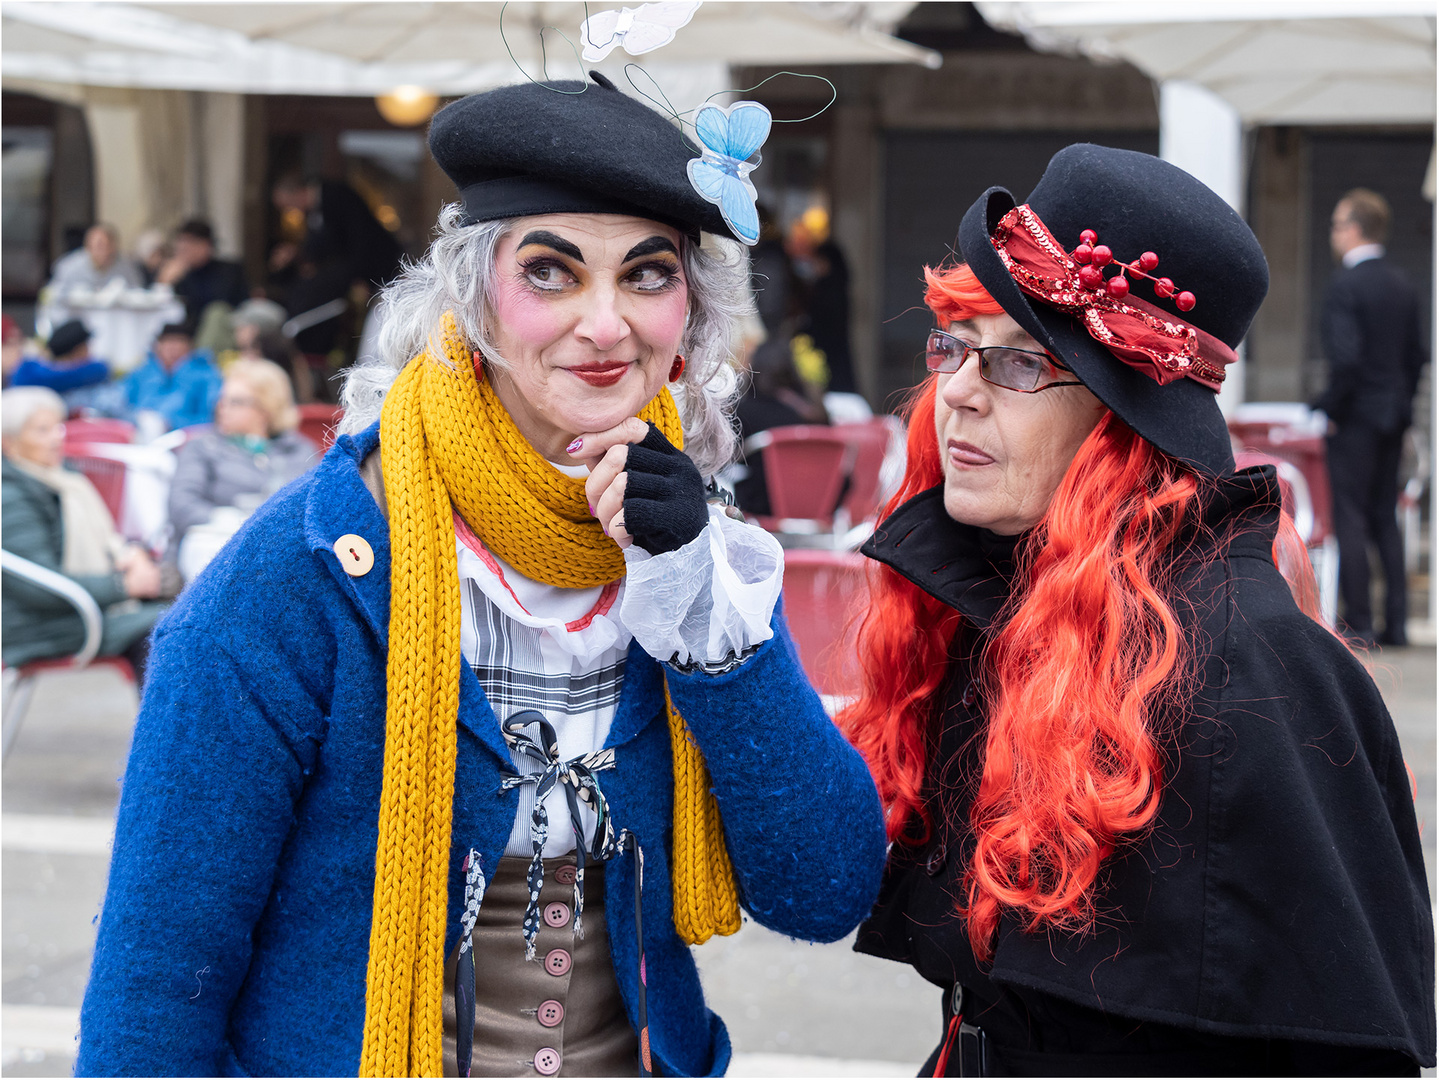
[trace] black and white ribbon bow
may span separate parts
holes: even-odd
[[[576,873],[574,885],[574,935],[583,938],[582,921],[586,856],[604,862],[618,851],[608,804],[594,774],[614,767],[615,759],[613,748],[567,760],[559,758],[557,737],[552,725],[536,710],[522,710],[501,725],[503,737],[518,762],[529,764],[539,771],[510,774],[503,780],[500,791],[504,792],[524,784],[535,784],[530,830],[533,855],[527,876],[529,899],[523,923],[527,960],[534,960],[540,920],[539,898],[544,878],[543,854],[549,827],[546,799],[557,784],[563,786],[576,839]],[[588,852],[580,808],[581,801],[596,813],[597,820]]]
[[[458,1076],[470,1077],[475,1015],[475,959],[473,951],[473,934],[486,888],[480,852],[471,848],[462,866],[465,877],[465,907],[461,917],[461,933],[454,984],[457,1023],[456,1028],[456,1052]]]

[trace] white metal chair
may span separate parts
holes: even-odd
[[[35,661],[15,667],[5,667],[3,674],[3,702],[0,706],[0,760],[7,759],[33,694],[36,677],[45,670],[80,670],[95,660],[101,643],[103,627],[102,613],[94,598],[82,587],[67,577],[6,550],[0,549],[0,570],[60,596],[75,608],[84,625],[84,640],[79,650],[69,656]],[[106,657],[105,661],[116,665],[133,680],[133,670],[123,657]]]

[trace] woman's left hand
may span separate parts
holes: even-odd
[[[656,428],[634,417],[607,431],[582,435],[572,457],[592,469],[585,488],[589,505],[608,535],[624,548],[635,542],[653,555],[678,549],[698,536],[709,520],[704,482],[691,460],[675,447]]]

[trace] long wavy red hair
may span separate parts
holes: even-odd
[[[1002,910],[1016,913],[1025,927],[1086,928],[1095,916],[1095,884],[1102,862],[1127,838],[1141,836],[1155,821],[1163,788],[1162,716],[1186,698],[1192,679],[1185,635],[1166,598],[1171,546],[1206,481],[1145,441],[1112,414],[1105,415],[1079,449],[1042,520],[1018,552],[1015,589],[980,665],[987,715],[982,764],[969,821],[975,841],[961,909],[976,957],[989,959]],[[837,720],[869,763],[888,811],[888,835],[899,844],[924,844],[932,828],[922,789],[937,741],[940,698],[961,616],[889,569],[879,567],[858,632],[862,692]],[[919,386],[908,404],[908,460],[904,482],[884,512],[943,480],[934,426],[935,378]],[[936,271],[926,268],[926,302],[942,324],[1002,311],[965,265]],[[1286,516],[1275,549],[1308,587],[1306,612],[1314,616],[1313,579],[1300,540]]]

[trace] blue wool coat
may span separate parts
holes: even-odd
[[[379,444],[374,426],[360,436],[340,438],[318,467],[267,502],[196,581],[157,629],[145,692],[123,785],[109,885],[82,1016],[78,1075],[355,1075],[361,1047],[384,744],[390,565],[388,524],[358,474],[359,462]],[[663,705],[664,679],[708,762],[745,908],[761,923],[786,935],[820,941],[840,939],[867,914],[877,893],[885,849],[881,809],[869,772],[830,721],[804,675],[778,611],[774,636],[739,668],[723,676],[677,675],[632,644],[621,698],[606,745],[616,749],[616,768],[600,777],[617,824],[636,833],[645,854],[643,911],[652,1049],[664,1074],[720,1075],[731,1051],[724,1024],[705,1007],[691,954],[672,928],[670,885],[672,765]],[[462,661],[446,951],[457,946],[463,896],[462,859],[474,847],[491,874],[511,834],[519,792],[498,793],[511,759],[479,682]],[[633,1025],[636,1011],[637,970],[631,859],[610,864],[606,911],[617,981]],[[331,546],[348,532],[367,538],[375,553],[374,569],[359,578],[345,574]]]

